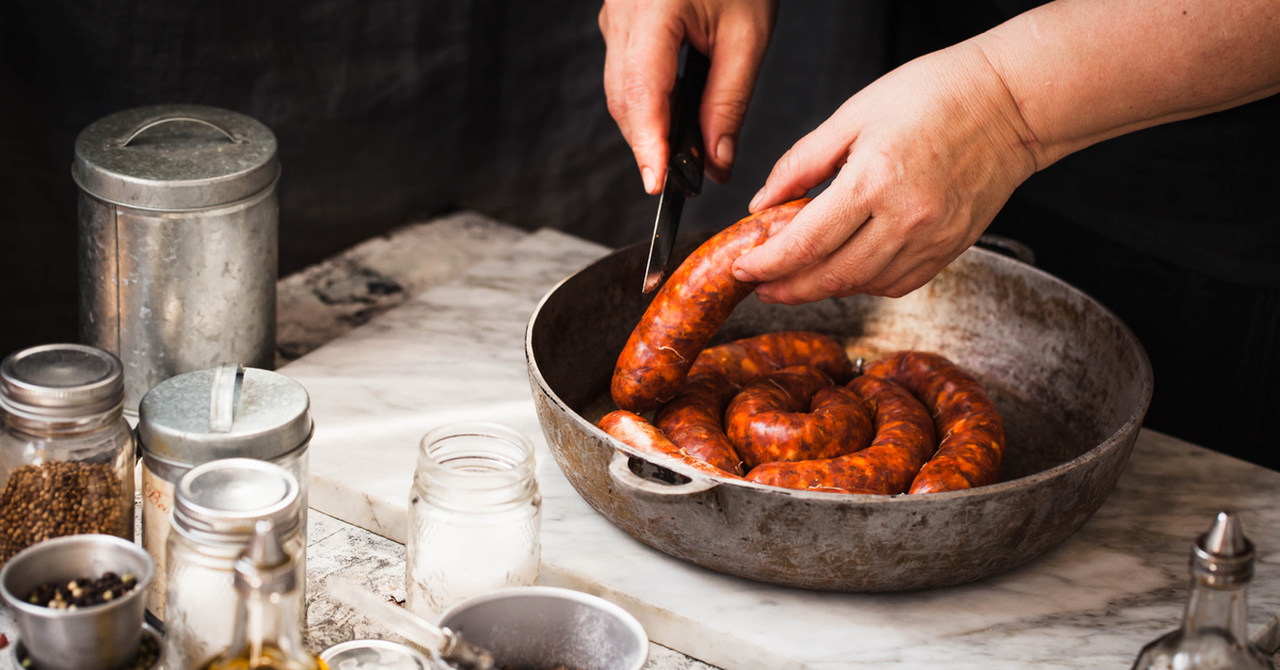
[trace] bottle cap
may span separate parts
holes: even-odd
[[[1247,582],[1253,575],[1255,554],[1254,545],[1244,534],[1239,517],[1232,511],[1227,510],[1219,512],[1210,528],[1198,538],[1192,548],[1191,565],[1193,575],[1207,585],[1218,587],[1234,586]]]

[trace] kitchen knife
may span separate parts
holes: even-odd
[[[666,177],[659,202],[643,285],[643,293],[651,293],[661,284],[671,255],[685,199],[699,194],[702,186],[704,158],[703,139],[699,123],[699,109],[709,67],[709,59],[691,46],[686,44],[683,69],[678,78],[672,98],[671,131],[669,137],[669,154]]]

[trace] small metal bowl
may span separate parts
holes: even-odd
[[[85,534],[51,539],[26,548],[10,559],[0,572],[0,594],[13,616],[20,638],[32,662],[42,670],[105,670],[124,666],[132,660],[140,647],[147,589],[154,576],[154,561],[139,545],[114,536]],[[53,609],[27,602],[26,597],[41,584],[103,575],[107,571],[135,575],[138,584],[123,596],[110,602],[71,610]]]
[[[469,599],[450,608],[442,615],[439,625],[453,630],[469,643],[491,651],[499,667],[508,666],[549,669],[562,665],[579,670],[640,670],[648,659],[649,641],[643,628],[633,616],[617,605],[598,597],[570,589],[541,586],[502,589]]]

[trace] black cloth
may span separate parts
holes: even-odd
[[[1034,175],[1016,191],[988,230],[1028,243],[1036,253],[1038,266],[1085,291],[1117,314],[1135,333],[1150,356],[1156,385],[1145,425],[1202,445],[1280,470],[1280,434],[1270,427],[1268,418],[1279,404],[1280,353],[1280,183],[1276,159],[1280,152],[1280,95],[1237,108],[1131,133],[1084,149]],[[894,51],[900,61],[961,41],[1040,3],[907,1],[894,6]]]

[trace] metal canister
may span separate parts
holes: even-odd
[[[267,370],[274,366],[276,283],[278,267],[278,209],[275,186],[280,172],[275,136],[265,125],[243,114],[202,105],[163,105],[116,112],[86,127],[76,141],[72,175],[79,187],[79,236],[80,340],[118,355],[125,367],[125,413],[132,416],[146,390],[174,374],[204,369],[230,360]]]
[[[244,458],[270,462],[286,470],[299,484],[304,536],[307,504],[308,448],[313,429],[308,393],[298,382],[280,373],[228,364],[213,368],[176,375],[156,385],[141,399],[137,432],[142,461],[142,543],[156,563],[156,576],[148,596],[148,611],[154,620],[165,620],[167,569],[165,550],[170,531],[176,485],[187,472],[209,462],[232,458]]]

